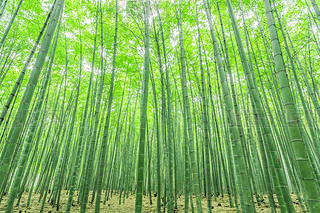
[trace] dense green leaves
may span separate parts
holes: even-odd
[[[27,206],[35,192],[40,195],[41,211],[45,211],[44,205],[48,200],[51,205],[63,211],[72,212],[74,205],[80,204],[80,212],[86,212],[89,202],[94,203],[95,212],[99,212],[103,204],[118,192],[120,206],[126,199],[129,193],[136,194],[135,212],[144,212],[144,202],[152,202],[153,195],[157,197],[156,212],[175,212],[180,195],[184,195],[185,211],[212,212],[211,200],[228,193],[229,206],[243,212],[253,212],[264,202],[263,195],[267,193],[272,213],[276,211],[278,204],[281,212],[295,212],[291,196],[292,191],[296,196],[303,211],[317,212],[320,204],[319,126],[320,122],[319,88],[320,22],[318,0],[295,1],[165,0],[148,1],[102,0],[71,1],[53,0],[34,2],[26,1],[0,0],[0,131],[0,200],[8,193],[6,212],[11,212],[18,197],[18,206],[26,190],[29,194]],[[68,206],[61,206],[61,196],[65,189],[68,194]],[[202,204],[202,196],[206,196],[206,205]]]

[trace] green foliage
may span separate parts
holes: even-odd
[[[67,211],[72,211],[72,202],[78,199],[84,213],[87,201],[98,198],[96,211],[99,211],[100,195],[106,188],[105,201],[115,190],[120,192],[119,202],[124,201],[129,191],[137,192],[137,211],[141,213],[143,192],[157,193],[158,211],[164,208],[169,212],[173,212],[178,195],[185,193],[187,203],[193,209],[193,201],[188,198],[194,194],[197,198],[197,210],[201,213],[201,195],[207,194],[209,211],[212,193],[215,197],[228,192],[230,205],[239,203],[246,212],[254,211],[254,199],[260,205],[263,193],[267,193],[274,213],[273,193],[277,195],[282,211],[293,210],[289,192],[293,191],[299,197],[302,208],[314,213],[319,203],[319,182],[320,178],[319,151],[320,98],[319,94],[320,72],[319,53],[320,14],[317,0],[303,1],[282,1],[166,0],[150,1],[150,11],[145,7],[149,0],[83,0],[65,1],[60,20],[50,19],[49,23],[61,23],[57,46],[50,39],[57,36],[57,31],[49,27],[44,32],[51,29],[53,35],[43,34],[21,82],[16,83],[45,22],[55,0],[33,1],[23,1],[18,11],[18,0],[2,0],[0,4],[0,39],[5,41],[0,48],[0,104],[4,117],[0,124],[0,181],[0,198],[6,192],[10,192],[8,213],[17,194],[20,200],[23,191],[40,192],[44,204],[46,197],[58,209],[61,190],[66,189],[71,192]],[[115,46],[116,4],[118,8],[117,34]],[[52,61],[52,70],[47,77],[47,68]],[[28,170],[21,167],[25,163]],[[17,91],[11,90],[16,85]]]

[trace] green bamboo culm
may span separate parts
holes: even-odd
[[[212,21],[211,12],[210,12],[206,1],[204,0],[203,2],[205,9],[207,18],[209,25],[211,37],[215,54],[215,58],[217,62],[220,80],[225,100],[225,107],[228,114],[228,120],[232,133],[232,144],[234,161],[236,165],[236,174],[238,186],[239,196],[240,194],[240,200],[242,211],[247,212],[255,212],[251,189],[249,184],[249,180],[246,171],[245,161],[244,159],[239,132],[239,130],[236,124],[236,120],[235,115],[232,108],[232,102],[229,88],[227,84],[226,74],[223,65],[219,47],[217,43],[216,37],[214,31]]]
[[[84,132],[85,126],[87,119],[88,107],[92,81],[93,77],[93,68],[91,71],[90,79],[87,92],[87,96],[85,105],[84,109],[83,118],[80,128],[79,135],[79,142],[76,153],[76,158],[74,162],[73,169],[73,173],[71,179],[70,186],[70,190],[68,198],[68,204],[67,202],[66,212],[70,212],[76,187],[76,183],[77,179],[79,176],[79,169],[81,161],[81,153],[83,150],[84,136]],[[81,27],[80,30],[80,70],[82,70],[83,57],[82,52],[82,42]],[[96,35],[95,33],[95,37],[94,50],[96,46]],[[93,60],[94,62],[94,58],[93,56]]]
[[[273,12],[271,5],[270,0],[264,0],[264,5],[266,14],[273,54],[275,68],[280,86],[281,93],[286,115],[286,121],[289,133],[290,140],[293,148],[295,161],[296,161],[298,173],[302,186],[302,192],[307,203],[307,206],[310,212],[317,212],[320,208],[320,196],[319,189],[308,160],[308,157],[304,141],[303,142],[301,131],[299,127],[299,123],[297,111],[293,98],[292,93],[289,82],[283,57],[276,27],[274,19]]]
[[[311,2],[311,4],[313,8],[315,13],[318,20],[320,21],[320,12],[319,7],[316,1],[314,0],[310,0]]]
[[[23,2],[23,0],[20,0],[20,1],[10,21],[5,31],[5,32],[2,37],[0,41],[0,49],[2,48],[5,43],[6,40],[10,30],[13,25],[14,22],[16,17],[17,16],[19,11],[20,11],[21,6]]]
[[[98,133],[98,129],[100,114],[102,97],[103,87],[105,76],[104,57],[104,53],[103,32],[102,11],[101,0],[98,7],[97,5],[97,17],[100,11],[101,37],[101,55],[100,64],[102,72],[100,74],[100,78],[99,87],[95,92],[97,91],[97,95],[94,112],[92,131],[93,136],[88,138],[90,141],[87,146],[88,150],[88,154],[87,157],[88,161],[85,162],[85,170],[84,179],[86,179],[82,182],[84,183],[83,187],[82,192],[83,193],[80,201],[81,207],[80,212],[85,212],[90,190],[93,182],[93,173],[94,167],[93,169],[94,161],[94,156],[96,149],[96,143],[98,139],[96,136]],[[95,51],[94,49],[94,53],[95,55]],[[98,20],[97,23],[98,25]]]
[[[109,134],[109,128],[111,112],[111,108],[113,97],[113,88],[115,76],[116,56],[117,38],[118,18],[118,1],[116,0],[116,6],[115,29],[113,53],[111,81],[110,85],[107,110],[107,115],[104,130],[102,141],[103,144],[101,150],[101,157],[99,160],[99,164],[97,184],[97,194],[95,206],[95,212],[99,213],[100,209],[100,200],[103,184],[103,180],[106,156],[106,147]]]
[[[279,202],[279,204],[283,211],[287,211],[287,207],[289,212],[293,212],[294,210],[288,187],[283,169],[280,166],[278,162],[279,156],[276,148],[274,140],[273,142],[272,132],[264,112],[260,95],[259,95],[257,86],[253,79],[254,74],[249,65],[242,43],[239,30],[230,0],[227,0],[227,4],[230,16],[236,37],[236,41],[238,46],[239,53],[247,80],[250,93],[250,95],[252,98],[252,102],[257,111],[257,115],[262,124],[261,125],[265,128],[262,128],[262,132],[265,138],[265,140],[272,156],[272,165],[276,168],[275,170],[277,177],[274,179],[275,183],[279,181],[281,192],[277,189],[276,192]],[[282,202],[283,198],[285,203]]]
[[[28,67],[32,59],[37,47],[38,46],[46,27],[47,26],[51,15],[54,8],[55,1],[48,14],[43,26],[29,55],[23,68],[20,73],[18,78],[14,86],[6,103],[2,110],[0,117],[0,126],[2,124],[14,98],[15,97],[18,90],[19,89],[25,74]]]
[[[206,91],[206,87],[203,68],[202,63],[202,56],[201,52],[202,52],[200,39],[201,37],[199,25],[198,20],[198,9],[196,8],[197,23],[198,31],[198,43],[199,53],[201,77],[201,90],[203,113],[204,138],[205,142],[204,150],[205,154],[205,171],[206,175],[205,177],[206,183],[205,181],[206,186],[207,206],[207,212],[211,212],[212,210],[211,194],[212,192],[211,182],[212,180],[210,170],[210,162],[209,151],[210,141],[209,130],[208,111],[207,104]]]
[[[1,154],[0,162],[0,186],[2,187],[5,181],[14,152],[15,148],[17,144],[17,140],[19,136],[26,121],[27,115],[29,111],[29,106],[34,93],[35,88],[37,84],[40,74],[43,65],[56,28],[57,23],[61,15],[64,4],[64,0],[57,1],[54,5],[54,9],[51,17],[44,37],[35,63],[32,70],[27,87],[25,91],[20,105],[17,113],[15,117],[14,121],[4,148]]]
[[[54,57],[58,40],[59,32],[60,30],[61,18],[59,24],[56,34],[55,42],[54,45],[51,58],[48,69],[45,74],[45,75],[38,99],[32,116],[30,129],[24,141],[23,146],[22,152],[20,156],[17,168],[8,199],[6,212],[10,213],[13,207],[14,200],[18,192],[18,189],[20,185],[21,180],[23,176],[25,165],[28,159],[32,142],[36,129],[44,99],[49,80],[51,74]]]
[[[137,181],[136,190],[135,211],[137,213],[142,213],[142,200],[144,177],[144,170],[145,148],[146,136],[147,114],[148,88],[149,78],[150,49],[149,45],[149,18],[150,2],[151,1],[147,0],[143,3],[145,3],[145,7],[144,22],[145,26],[144,41],[144,60],[143,75],[141,91],[140,119],[139,142],[138,160],[137,167]]]

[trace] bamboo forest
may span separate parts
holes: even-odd
[[[286,213],[320,213],[320,8],[320,0],[67,0],[0,0],[0,213],[103,212],[111,213],[148,212],[218,212],[253,213],[257,212]]]

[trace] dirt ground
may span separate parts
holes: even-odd
[[[108,200],[105,204],[101,203],[100,208],[100,212],[107,213],[127,213],[134,212],[135,202],[135,195],[128,194],[130,196],[126,199],[124,204],[119,205],[119,194],[114,194],[112,198]],[[19,206],[14,208],[13,212],[18,213],[35,213],[40,212],[41,204],[42,203],[38,203],[39,194],[34,194],[31,199],[31,203],[29,207],[26,207],[28,193],[24,193]],[[223,197],[219,197],[212,202],[213,207],[212,212],[223,212],[230,213],[236,212],[236,208],[231,208],[229,204],[228,195]],[[47,201],[45,205],[44,212],[45,213],[65,212],[68,196],[64,190],[61,194],[60,207],[58,212],[55,207],[54,209]],[[156,197],[152,196],[152,205],[149,201],[149,197],[144,196],[143,212],[156,212]],[[264,203],[260,206],[256,205],[257,212],[265,213],[270,212],[269,205],[268,203]],[[177,205],[178,209],[176,212],[184,212],[184,196],[180,196],[177,201]],[[292,199],[295,206],[296,212],[302,212],[297,199],[295,195],[292,195]],[[7,195],[5,196],[0,206],[0,212],[4,212],[6,208]],[[70,212],[79,212],[81,206],[75,202]],[[94,212],[94,204],[88,203],[86,212],[90,213]],[[206,200],[203,196],[202,201],[203,212],[207,212]],[[281,212],[278,208],[276,212]],[[266,202],[268,197],[265,197]],[[102,199],[105,197],[102,195]],[[75,201],[78,198],[74,198]],[[195,204],[195,198],[194,200],[194,206]],[[191,211],[190,207],[189,209],[190,213]]]

